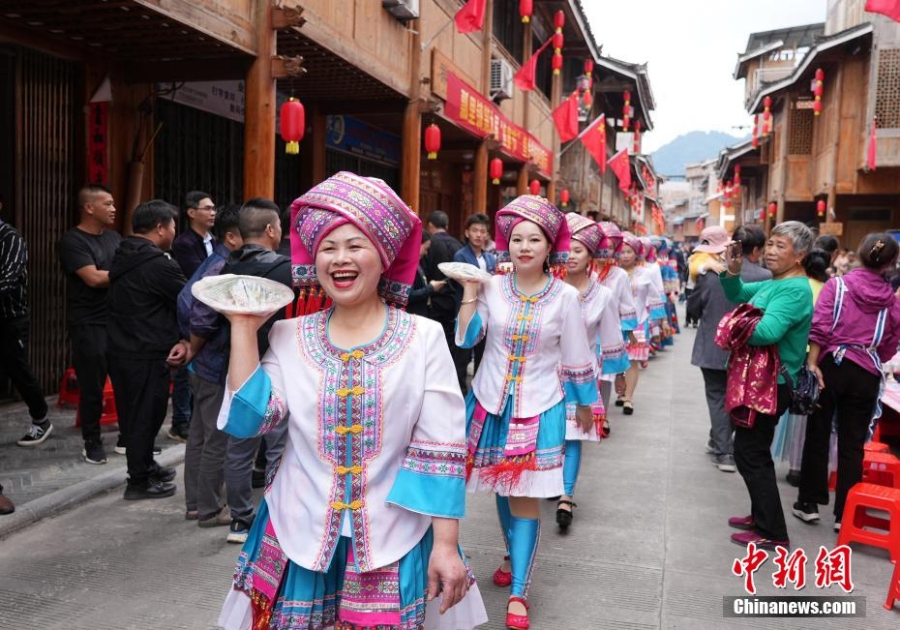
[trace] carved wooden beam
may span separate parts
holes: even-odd
[[[304,59],[301,55],[292,57],[279,55],[272,58],[272,79],[278,79],[297,78],[301,77],[307,73],[306,69],[303,65]]]
[[[305,8],[298,6],[276,6],[271,9],[272,26],[274,30],[284,30],[290,28],[300,28],[305,24],[306,19],[302,17]]]

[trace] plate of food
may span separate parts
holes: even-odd
[[[447,277],[462,283],[469,281],[485,282],[490,280],[492,276],[487,272],[472,264],[461,262],[446,262],[438,264],[438,268]]]
[[[268,279],[244,275],[225,274],[223,275],[206,277],[193,284],[191,292],[194,297],[222,314],[241,314],[262,315],[274,313],[294,300],[293,290],[278,282]]]

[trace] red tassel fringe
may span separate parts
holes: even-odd
[[[537,471],[535,455],[533,453],[529,455],[505,459],[498,464],[491,466],[479,469],[479,477],[489,484],[496,487],[513,488],[517,486],[523,474],[527,471]]]

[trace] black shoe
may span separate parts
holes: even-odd
[[[560,529],[564,531],[568,529],[572,522],[574,517],[574,508],[578,506],[574,502],[566,500],[560,500],[558,503],[558,507],[556,513],[556,521]],[[571,510],[565,510],[560,508],[561,505],[568,505]]]
[[[800,471],[791,469],[786,476],[786,480],[788,484],[794,487],[799,487],[801,478]]]
[[[266,484],[266,474],[265,470],[259,471],[254,468],[252,471],[252,477],[251,482],[252,488],[264,488]]]
[[[86,442],[82,452],[82,456],[85,462],[89,464],[100,465],[107,463],[107,456],[101,441],[96,442]]]
[[[149,476],[152,479],[160,482],[167,483],[171,482],[176,476],[176,469],[171,467],[163,467],[154,462],[150,469]]]
[[[819,520],[819,516],[817,504],[813,503],[807,503],[798,501],[793,504],[792,514],[806,523],[813,523]]]
[[[173,425],[166,434],[171,439],[179,442],[186,443],[188,439],[189,428],[187,426],[177,425]]]
[[[251,528],[255,519],[255,515],[250,515],[249,517],[243,518],[237,518],[232,520],[226,540],[228,543],[237,544],[244,544],[247,539]]]
[[[176,493],[176,486],[171,483],[166,483],[155,480],[151,478],[146,484],[140,485],[136,485],[128,484],[124,493],[124,500],[133,500],[156,499],[166,498],[172,496]]]

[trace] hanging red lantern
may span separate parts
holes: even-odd
[[[638,120],[634,122],[633,154],[640,154],[641,150],[641,121]]]
[[[731,197],[733,189],[731,181],[727,181],[725,185],[723,195],[723,205],[726,209],[730,209],[731,205]]]
[[[623,108],[623,130],[627,132],[630,124],[631,105],[630,107],[631,94],[629,90],[625,90],[623,94],[624,103]]]
[[[435,160],[441,148],[441,133],[440,129],[436,124],[432,123],[425,129],[424,140],[424,145],[427,152],[427,159],[431,160]]]
[[[760,210],[759,217],[759,221],[761,222],[765,222],[766,218],[766,210],[767,209],[763,208]]]
[[[551,60],[551,65],[554,75],[560,75],[563,65],[563,55],[556,53],[554,53]]]
[[[591,108],[593,102],[593,98],[590,89],[583,91],[583,101],[585,108]]]
[[[822,102],[821,104],[824,89],[823,84],[825,76],[824,70],[822,68],[818,68],[815,73],[815,78],[813,87],[813,91],[815,99],[813,108],[815,116],[819,116],[822,109]]]
[[[570,199],[570,194],[568,189],[562,189],[560,192],[560,202],[562,207],[567,207],[569,203]]]
[[[741,167],[738,163],[734,167],[734,176],[733,183],[735,187],[740,187],[741,183],[740,174],[741,176]]]
[[[759,116],[758,114],[753,117],[752,135],[752,139],[751,144],[754,149],[758,148],[759,144],[759,124]]]
[[[824,218],[826,209],[826,203],[824,199],[819,199],[816,204],[816,210],[818,218]]]
[[[554,17],[554,26],[556,31],[560,31],[564,28],[565,24],[565,14],[563,10],[558,10]]]
[[[529,23],[533,14],[533,0],[520,0],[519,5],[519,10],[521,18],[522,23]]]
[[[489,174],[492,179],[492,183],[495,185],[499,185],[503,174],[503,163],[501,159],[495,157],[490,161],[489,168]]]
[[[564,34],[560,31],[555,33],[552,37],[552,45],[555,53],[559,54],[564,46]]]
[[[776,216],[777,212],[777,204],[774,202],[770,202],[769,206],[768,207],[769,216],[770,218],[774,218]]]
[[[762,136],[768,136],[770,132],[771,106],[772,102],[771,97],[767,96],[764,99],[763,127]]]
[[[280,133],[286,144],[286,153],[294,155],[299,154],[299,143],[303,138],[305,130],[305,108],[295,97],[291,97],[283,103],[280,109]]]
[[[586,59],[584,62],[584,72],[586,76],[591,77],[594,66],[594,63],[592,59]]]
[[[539,195],[541,187],[540,181],[536,179],[532,179],[529,185],[530,194],[535,195]]]

